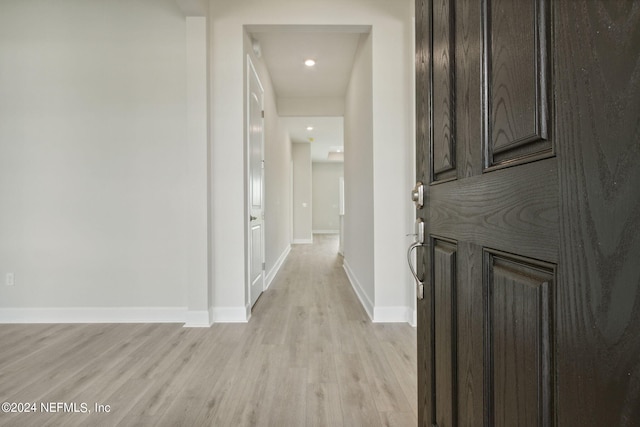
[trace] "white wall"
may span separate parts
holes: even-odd
[[[374,147],[373,151],[374,187],[375,273],[376,286],[374,322],[402,321],[413,322],[415,310],[414,285],[406,262],[406,250],[412,240],[405,235],[413,232],[414,207],[408,195],[415,182],[415,154],[414,107],[415,103],[414,74],[414,47],[413,1],[395,3],[398,12],[403,18],[402,22],[389,20],[372,30],[374,50],[373,55],[373,85]]]
[[[414,173],[406,168],[413,144],[413,133],[411,71],[413,66],[411,0],[308,0],[294,4],[289,0],[234,2],[226,0],[211,0],[209,5],[211,36],[211,135],[212,233],[214,237],[212,260],[216,307],[242,310],[245,298],[242,236],[244,232],[244,205],[243,174],[243,25],[371,25],[373,132],[373,164],[372,177],[374,219],[370,229],[358,233],[353,225],[345,230],[345,259],[352,267],[358,281],[375,287],[375,295],[371,295],[380,310],[372,314],[378,319],[398,320],[410,309],[407,304],[412,286],[404,260],[406,237],[413,227],[408,220],[412,207],[407,196]],[[375,245],[375,260],[371,255],[373,250],[363,246],[362,238],[373,239],[371,249]],[[359,260],[360,248],[368,255]],[[345,159],[345,183],[348,174]]]
[[[0,3],[0,194],[0,273],[15,272],[15,287],[0,286],[0,308],[42,310],[50,314],[64,308],[104,308],[121,317],[139,315],[142,320],[184,320],[190,271],[201,281],[206,266],[186,238],[193,233],[191,223],[201,224],[206,215],[206,206],[200,203],[206,196],[189,191],[206,176],[189,174],[188,167],[198,163],[199,148],[191,151],[187,145],[186,36],[185,19],[174,0],[151,0],[131,2],[22,0]],[[135,307],[153,308],[142,313]]]
[[[344,176],[345,182],[344,251],[344,266],[355,290],[368,313],[372,318],[375,303],[374,249],[375,251],[374,233],[374,213],[373,164],[373,100],[372,59],[373,47],[371,34],[363,34],[360,39],[345,101]]]
[[[340,199],[339,184],[340,178],[344,176],[344,168],[343,163],[313,162],[312,167],[312,227],[314,233],[330,232],[335,233],[339,233],[339,209]]]
[[[292,143],[293,177],[293,243],[310,243],[313,241],[312,230],[312,172],[311,151],[309,143]]]
[[[209,281],[208,266],[209,227],[208,222],[208,189],[207,185],[208,165],[207,153],[208,149],[208,84],[207,67],[208,49],[207,24],[205,16],[187,16],[186,21],[186,50],[187,128],[187,137],[186,141],[187,156],[188,182],[184,190],[188,203],[189,220],[187,224],[187,296],[188,308],[186,321],[188,326],[208,326],[211,322],[212,294]],[[191,9],[196,5],[196,0],[190,2]]]

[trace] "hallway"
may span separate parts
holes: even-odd
[[[274,408],[267,408],[272,425],[303,425],[306,418],[306,425],[329,426],[374,426],[378,425],[411,426],[416,425],[415,364],[415,330],[406,324],[373,324],[363,310],[342,269],[342,258],[337,255],[338,243],[336,235],[314,235],[314,245],[295,245],[286,264],[269,291],[265,293],[256,305],[250,327],[260,328],[254,333],[262,338],[261,345],[273,345],[268,351],[275,358],[283,385],[291,392],[290,396],[275,397]],[[272,413],[279,405],[297,412]],[[305,395],[307,401],[295,401]]]
[[[112,325],[0,325],[0,399],[11,402],[37,402],[37,414],[0,414],[0,425],[73,425],[244,426],[416,426],[416,357],[415,330],[406,324],[372,324],[361,307],[345,276],[337,249],[337,236],[316,235],[314,245],[294,245],[287,261],[269,289],[259,298],[249,324],[217,324],[205,329],[187,329],[178,325],[156,324]],[[41,413],[40,402],[86,403],[91,413]],[[110,405],[109,413],[95,413],[95,404]]]

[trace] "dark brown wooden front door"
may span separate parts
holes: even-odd
[[[426,184],[425,206],[416,212],[426,225],[427,243],[418,250],[418,275],[424,277],[424,299],[418,301],[418,375],[419,425],[424,426],[640,426],[640,0],[416,0],[417,179]]]

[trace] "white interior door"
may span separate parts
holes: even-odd
[[[249,291],[251,306],[253,306],[264,289],[265,277],[264,270],[264,158],[263,89],[251,60],[247,56],[248,80],[248,118],[247,122],[248,142],[248,203],[249,207],[248,230],[248,252]]]

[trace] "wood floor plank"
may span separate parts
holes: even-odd
[[[386,341],[380,344],[386,359],[389,363],[390,368],[394,375],[405,397],[411,408],[411,413],[417,413],[417,400],[413,399],[417,389],[417,379],[413,372],[414,367],[417,366],[416,355],[415,349],[411,354],[412,358],[400,347],[394,346]]]
[[[418,421],[414,413],[402,412],[381,412],[382,422],[383,426],[388,427],[402,427],[413,426],[417,425]]]
[[[310,353],[307,382],[310,384],[329,383],[336,383],[337,381],[334,353],[329,351],[319,351]]]
[[[344,424],[348,426],[381,426],[381,419],[378,410],[375,405],[374,400],[373,389],[367,379],[366,374],[359,356],[355,354],[345,354],[341,353],[336,355],[336,363],[343,418]]]
[[[216,324],[209,328],[185,328],[177,324],[0,325],[0,400],[87,404],[92,413],[72,413],[0,414],[0,426],[215,426],[219,427],[266,426],[350,426],[412,426],[417,424],[416,391],[415,329],[406,324],[372,324],[347,279],[337,249],[337,237],[316,235],[313,245],[295,245],[271,286],[259,299],[247,324]],[[96,413],[95,404],[109,405],[109,412]]]
[[[337,427],[341,427],[345,426],[342,416],[342,408],[338,383],[316,383],[307,385],[306,398],[306,427],[324,427],[328,426]]]
[[[3,344],[0,350],[0,366],[7,367],[12,363],[20,361],[17,356],[19,356],[23,346],[28,346],[34,352],[46,347],[48,341],[59,339],[66,333],[74,333],[75,331],[72,325],[56,324],[58,325],[46,324],[38,325],[6,325],[1,328],[0,342]]]
[[[382,412],[411,412],[411,406],[406,398],[394,373],[389,362],[387,360],[380,342],[373,331],[375,326],[371,323],[359,322],[355,325],[360,329],[360,333],[354,334],[354,339],[358,341],[361,348],[360,354],[364,370],[370,380],[371,385],[374,390],[374,397],[378,410]]]
[[[306,419],[306,399],[307,385],[306,378],[307,374],[305,368],[289,368],[280,380],[280,386],[275,394],[271,407],[269,411],[268,424],[270,427],[291,426],[300,426],[305,425]]]

